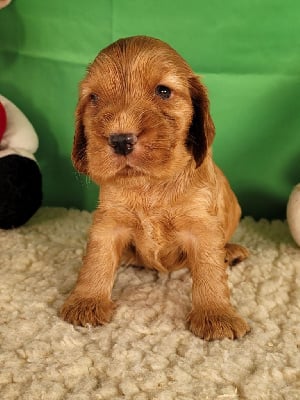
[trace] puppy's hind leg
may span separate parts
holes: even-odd
[[[225,254],[225,263],[229,265],[230,266],[234,266],[246,259],[249,255],[249,251],[244,247],[240,245],[236,244],[229,243],[225,245],[226,256]]]

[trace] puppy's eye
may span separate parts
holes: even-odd
[[[99,96],[95,93],[91,93],[89,96],[89,99],[91,103],[95,105],[97,104],[99,100]]]
[[[163,85],[158,85],[155,91],[157,95],[163,99],[169,99],[171,95],[171,89]]]

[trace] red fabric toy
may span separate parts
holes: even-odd
[[[0,103],[0,143],[6,129],[7,122],[6,113],[5,109],[1,102]]]

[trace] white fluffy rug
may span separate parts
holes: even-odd
[[[91,213],[59,208],[42,208],[26,226],[12,231],[0,231],[0,267],[1,271],[0,298],[0,399],[53,400],[63,399],[80,400],[113,399],[144,400],[195,400],[240,399],[259,400],[300,399],[300,316],[299,303],[300,251],[290,237],[286,224],[282,222],[255,221],[249,218],[243,219],[234,239],[251,249],[251,258],[229,271],[232,300],[240,312],[250,323],[252,330],[244,339],[237,341],[204,342],[191,334],[185,327],[185,317],[189,310],[191,281],[188,272],[184,270],[168,275],[159,275],[152,271],[132,267],[120,269],[113,294],[120,304],[111,324],[96,328],[75,328],[57,318],[57,312],[75,282],[85,246],[87,232],[91,219]]]

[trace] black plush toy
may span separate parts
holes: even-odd
[[[38,147],[38,137],[32,125],[25,116],[14,104],[4,97],[0,95],[0,229],[9,229],[18,227],[28,221],[41,205],[42,201],[42,178],[41,173],[33,154],[35,153]]]

